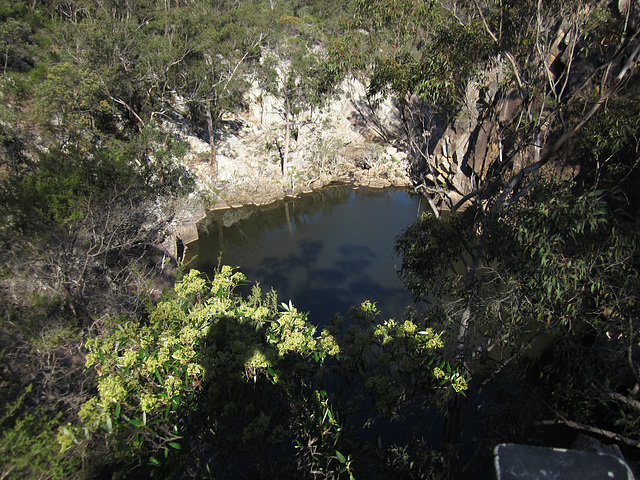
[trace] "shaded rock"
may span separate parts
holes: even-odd
[[[625,461],[615,456],[593,452],[511,444],[500,444],[494,450],[494,462],[497,480],[536,480],[544,478],[570,480],[596,479],[609,480],[634,480],[634,476]]]

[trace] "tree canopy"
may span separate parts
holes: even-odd
[[[627,456],[638,459],[640,387],[638,355],[640,123],[639,79],[640,21],[637,2],[472,0],[236,1],[152,1],[17,0],[0,2],[0,477],[22,478],[169,477],[223,478],[235,475],[292,478],[462,478],[488,458],[489,448],[470,459],[463,457],[463,435],[471,404],[479,407],[487,444],[508,441],[542,442],[541,427],[559,425],[623,444]],[[336,86],[348,75],[365,82],[370,103],[391,96],[403,127],[393,141],[410,155],[412,181],[433,208],[398,237],[396,248],[402,257],[401,277],[417,298],[430,304],[426,315],[409,308],[402,319],[382,319],[372,298],[321,332],[312,324],[313,312],[306,313],[255,286],[247,298],[234,290],[247,279],[231,267],[221,265],[210,277],[171,262],[159,248],[177,199],[194,191],[194,179],[180,163],[188,148],[177,132],[179,124],[209,143],[210,174],[217,175],[216,145],[227,113],[243,110],[252,84],[278,99],[282,114],[282,172],[287,175],[290,138],[297,136],[302,116],[339,92]],[[450,136],[467,134],[466,149],[454,151],[465,190],[443,172],[437,152]],[[390,445],[362,434],[375,422],[396,422],[406,429],[405,441]],[[423,419],[440,415],[445,426],[439,445],[426,441]]]

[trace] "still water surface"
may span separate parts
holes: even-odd
[[[258,282],[264,291],[274,288],[278,293],[279,301],[291,301],[299,310],[308,312],[311,323],[322,326],[329,324],[335,313],[346,313],[349,306],[358,304],[367,299],[375,301],[385,317],[401,318],[407,305],[413,304],[413,297],[404,287],[397,273],[401,261],[393,251],[395,239],[423,211],[419,196],[400,189],[371,190],[340,186],[265,207],[251,207],[210,213],[200,232],[200,240],[188,246],[186,259],[195,258],[189,266],[213,275],[221,255],[222,263],[239,267],[251,283]]]

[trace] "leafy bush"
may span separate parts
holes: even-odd
[[[26,396],[31,392],[33,385],[29,385],[17,400],[6,405],[0,417],[0,478],[21,478],[62,479],[69,478],[78,467],[76,459],[72,458],[66,458],[60,454],[59,447],[56,441],[56,432],[60,415],[53,415],[40,408],[32,409],[25,409],[24,401]]]
[[[402,407],[410,389],[464,391],[467,381],[443,362],[434,361],[442,344],[436,331],[420,328],[410,320],[378,322],[376,306],[368,301],[351,311],[355,321],[341,336],[336,328],[326,329],[316,336],[316,328],[290,303],[278,303],[274,291],[264,296],[257,285],[246,300],[233,291],[245,276],[224,265],[210,282],[194,269],[177,282],[174,290],[150,312],[147,322],[119,318],[111,319],[111,325],[104,333],[88,340],[87,367],[96,372],[98,393],[81,407],[77,424],[61,426],[58,439],[64,450],[85,442],[105,442],[117,461],[165,464],[164,459],[172,458],[172,465],[200,458],[207,458],[199,467],[210,472],[227,462],[247,468],[263,468],[271,461],[283,475],[301,470],[351,474],[352,461],[336,449],[349,448],[343,443],[345,410],[337,407],[341,392],[333,392],[325,379],[330,371],[347,379],[359,373],[357,365],[368,364],[360,373],[363,387],[381,415],[392,416]],[[291,455],[291,444],[298,449],[297,456]],[[379,355],[378,361],[371,357],[371,351]]]

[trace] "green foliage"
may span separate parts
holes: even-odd
[[[638,251],[638,134],[640,110],[636,88],[623,86],[572,140],[581,171],[574,184],[549,183],[524,202],[494,213],[479,206],[436,219],[425,214],[398,239],[397,249],[403,256],[403,277],[415,295],[432,303],[426,319],[409,312],[404,320],[382,319],[371,301],[355,307],[346,321],[317,333],[306,314],[256,289],[246,300],[232,291],[243,277],[225,266],[209,281],[190,271],[161,302],[144,315],[140,309],[144,269],[126,255],[156,240],[141,234],[145,201],[190,190],[193,181],[174,163],[188,148],[165,130],[165,121],[179,118],[201,133],[210,119],[212,144],[225,112],[241,108],[251,73],[264,89],[282,100],[285,123],[295,137],[297,114],[320,106],[345,73],[358,74],[369,80],[369,95],[393,94],[404,109],[415,93],[439,111],[453,114],[464,98],[468,82],[499,55],[516,59],[510,67],[523,78],[517,89],[527,113],[517,125],[502,125],[504,152],[530,142],[529,134],[541,123],[553,137],[554,121],[533,110],[551,99],[546,69],[534,55],[555,42],[553,22],[562,17],[574,20],[569,38],[579,38],[575,59],[611,58],[614,42],[634,36],[616,10],[581,2],[551,1],[540,6],[544,25],[537,29],[537,1],[439,3],[409,0],[249,2],[16,2],[0,4],[0,149],[0,192],[3,275],[10,276],[18,260],[46,293],[3,307],[3,325],[44,355],[54,356],[51,344],[76,341],[76,323],[95,332],[88,344],[88,380],[95,373],[97,392],[81,409],[79,419],[59,429],[59,441],[75,455],[79,444],[110,452],[105,461],[114,469],[148,463],[185,471],[201,464],[200,477],[240,465],[249,472],[265,465],[286,477],[439,477],[444,469],[441,456],[408,445],[379,450],[353,442],[356,433],[379,418],[412,419],[468,390],[468,373],[494,373],[494,364],[477,362],[488,343],[503,357],[520,355],[541,332],[555,335],[554,360],[540,372],[542,392],[557,411],[637,437],[637,411],[611,393],[633,394],[637,379]],[[78,466],[56,452],[53,436],[61,418],[9,395],[1,421],[3,473],[61,478]],[[578,121],[600,92],[594,86],[592,96],[574,97],[561,122]],[[106,306],[95,301],[106,292],[122,292]],[[495,98],[514,88],[516,81],[506,78]],[[469,347],[463,360],[456,353],[464,341]],[[467,319],[470,325],[466,336],[456,334]],[[371,417],[365,426],[354,411]]]
[[[307,324],[303,315],[290,305],[281,314],[272,305],[262,305],[259,297],[245,303],[232,289],[245,277],[225,266],[209,284],[193,269],[176,286],[174,296],[158,304],[150,314],[148,322],[141,326],[136,322],[116,320],[111,330],[88,342],[87,367],[96,368],[99,393],[80,409],[80,426],[75,429],[66,426],[60,438],[66,447],[98,432],[108,433],[113,448],[122,455],[155,454],[176,447],[185,431],[181,422],[202,406],[200,402],[205,398],[205,410],[215,408],[221,416],[244,397],[232,393],[248,381],[281,384],[292,380],[282,368],[296,359],[323,358],[325,353],[313,337],[314,329]],[[262,412],[257,418],[267,420],[249,423],[240,433],[243,442],[262,437],[269,422]]]
[[[98,76],[88,70],[69,63],[61,63],[51,67],[44,81],[39,87],[36,94],[35,105],[39,117],[50,129],[76,132],[80,132],[84,129],[89,129],[93,127],[95,117],[101,113],[109,113],[111,108],[103,95],[102,97]]]
[[[640,200],[636,186],[640,176],[638,168],[638,154],[640,143],[640,102],[633,91],[626,95],[614,96],[591,120],[577,135],[575,141],[576,159],[579,159],[580,173],[577,180],[587,188],[593,188],[611,192],[612,209],[619,215],[624,211],[632,215],[639,204]]]
[[[491,350],[468,361],[469,369],[488,383],[497,369],[514,382],[513,388],[522,387],[530,401],[531,422],[549,418],[571,419],[636,438],[638,434],[631,399],[638,382],[636,361],[628,355],[638,343],[637,314],[640,296],[638,239],[640,235],[637,219],[628,213],[636,211],[636,204],[624,204],[625,184],[598,191],[573,182],[564,183],[545,177],[527,200],[507,208],[492,216],[479,210],[445,215],[440,220],[424,217],[408,228],[398,240],[397,248],[403,255],[403,275],[415,293],[433,302],[432,319],[459,333],[459,319],[469,318],[463,339],[471,350],[481,351],[489,345]],[[518,431],[521,436],[529,423],[519,425],[522,406],[518,403],[495,408],[513,412],[510,425],[505,414],[496,430],[501,441]],[[544,342],[551,343],[540,363],[534,360]],[[612,185],[606,178],[612,173],[603,168],[600,178],[602,185]],[[532,388],[541,399],[528,397]],[[515,358],[514,369],[506,366]]]
[[[136,156],[135,146],[131,143],[125,145],[112,143],[108,148],[95,149],[89,153],[71,147],[65,151],[55,150],[42,154],[38,163],[5,179],[7,187],[7,203],[24,217],[24,222],[34,222],[34,213],[44,221],[67,226],[80,219],[98,204],[112,202],[114,197],[129,191],[128,202],[141,202],[146,198],[188,190],[192,182],[188,178],[184,180],[182,170],[174,164],[173,154],[176,149],[165,152],[159,151],[155,158],[140,155],[142,161],[137,164],[132,161]]]
[[[510,256],[502,260],[512,276],[517,277],[524,306],[529,303],[530,314],[536,316],[536,320],[565,326],[577,331],[584,328],[583,322],[597,326],[599,331],[617,335],[628,328],[627,323],[634,314],[637,302],[638,283],[635,268],[639,259],[637,249],[637,228],[634,223],[621,223],[612,216],[603,191],[591,191],[576,195],[558,195],[558,186],[552,191],[542,187],[535,196],[535,202],[514,212],[503,220],[512,234],[507,233],[507,228],[499,229],[496,236],[503,235],[502,246],[508,237],[518,246],[517,251],[512,245],[509,249]],[[495,257],[502,257],[507,252],[498,250]],[[564,186],[566,192],[572,186]]]
[[[403,280],[407,286],[416,296],[425,299],[432,295],[436,297],[464,294],[464,285],[460,283],[460,278],[450,273],[457,271],[457,266],[465,257],[476,235],[476,222],[478,218],[477,212],[473,208],[464,211],[445,215],[440,221],[427,213],[423,214],[419,219],[408,227],[397,239],[395,248],[398,253],[402,255],[403,261],[401,273]]]
[[[422,411],[433,405],[443,405],[455,392],[464,394],[468,387],[467,380],[462,372],[448,363],[442,351],[444,344],[442,339],[443,333],[437,331],[422,318],[409,309],[403,321],[379,319],[380,313],[372,302],[367,301],[357,307],[352,307],[349,313],[354,322],[349,325],[340,337],[341,353],[339,366],[336,370],[344,379],[347,384],[358,384],[369,397],[362,405],[353,404],[352,408],[366,409],[366,403],[370,402],[380,418],[393,418],[398,420],[414,416],[419,417]]]
[[[41,21],[37,13],[23,1],[3,2],[0,6],[0,65],[4,75],[9,71],[26,71],[34,64],[34,58],[38,52],[34,33],[41,25]]]
[[[429,449],[423,440],[416,443],[404,446],[393,446],[387,451],[385,456],[388,464],[389,475],[400,476],[407,478],[438,480],[443,480],[449,477],[445,460],[441,453]]]
[[[390,93],[403,104],[415,93],[442,111],[452,111],[463,97],[466,85],[480,67],[485,65],[496,51],[493,40],[487,33],[479,19],[463,22],[458,18],[453,18],[447,10],[437,3],[408,0],[378,2],[374,0],[364,0],[356,3],[356,19],[350,27],[351,31],[348,43],[342,45],[338,42],[332,51],[335,64],[349,70],[370,70],[369,95],[385,94]]]
[[[88,441],[97,443],[103,435],[113,455],[129,463],[147,459],[151,465],[162,465],[165,458],[180,458],[184,454],[199,456],[212,447],[226,460],[233,463],[233,450],[242,451],[247,465],[264,463],[265,448],[282,448],[288,441],[297,445],[297,468],[284,458],[277,461],[301,472],[316,470],[353,475],[359,462],[345,454],[345,429],[350,411],[339,409],[341,393],[321,386],[330,370],[348,382],[360,381],[380,415],[398,417],[400,412],[419,391],[423,402],[435,391],[444,399],[449,391],[465,391],[466,380],[437,354],[443,345],[439,334],[408,319],[403,322],[380,321],[374,304],[367,302],[351,311],[356,322],[342,335],[331,328],[316,336],[316,328],[290,303],[278,303],[274,293],[263,297],[257,286],[247,300],[234,293],[234,289],[245,277],[224,265],[210,282],[193,269],[177,283],[174,292],[154,307],[144,324],[130,319],[113,319],[111,328],[88,341],[87,367],[96,372],[98,393],[80,408],[79,422],[61,427],[58,439],[64,450]],[[199,443],[205,424],[219,441]]]
[[[41,408],[33,410],[25,408],[25,399],[31,392],[33,385],[29,385],[15,401],[6,403],[0,411],[0,474],[4,478],[28,478],[59,479],[70,478],[79,466],[76,459],[68,459],[61,455],[56,440],[56,434],[59,423],[60,414],[52,415]]]

